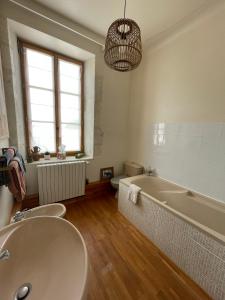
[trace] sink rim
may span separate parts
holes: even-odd
[[[58,217],[63,218],[65,216],[66,212],[66,208],[64,204],[60,203],[49,203],[51,204],[40,205],[36,207],[26,210],[25,213],[24,219],[33,218],[32,215],[30,218],[29,213],[30,211],[31,213],[36,211],[41,210],[46,208],[55,206],[56,207],[60,207],[62,208],[62,212],[60,216],[55,216],[53,217]],[[44,216],[52,216],[50,215],[41,215]],[[39,216],[35,216],[33,217],[37,217]],[[27,217],[26,215],[27,213]]]
[[[10,224],[19,222],[25,219],[41,216],[53,216],[57,217],[64,218],[66,214],[66,206],[64,204],[60,203],[49,203],[51,204],[40,205],[36,207],[28,209],[24,211],[24,217],[20,220],[16,222],[14,220],[14,216],[12,216],[10,220]],[[37,212],[45,209],[49,207],[54,207],[52,206],[59,207],[62,209],[60,215],[47,214],[31,216],[28,214],[32,214],[33,212]]]

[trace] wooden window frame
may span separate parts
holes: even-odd
[[[50,154],[53,156],[57,156],[57,150],[60,145],[60,107],[59,84],[59,72],[58,63],[59,59],[70,62],[75,64],[80,65],[81,75],[81,89],[80,93],[81,109],[81,138],[80,143],[81,147],[80,151],[67,151],[66,154],[70,156],[74,155],[77,153],[84,153],[84,62],[70,57],[51,50],[47,49],[43,47],[18,38],[18,48],[20,59],[21,74],[22,82],[23,98],[24,118],[24,122],[26,143],[27,155],[31,154],[30,153],[31,145],[31,130],[29,122],[28,111],[29,105],[28,78],[28,73],[25,52],[22,48],[26,48],[38,51],[49,55],[53,57],[53,70],[54,74],[53,78],[54,84],[55,113],[55,140],[56,152]]]

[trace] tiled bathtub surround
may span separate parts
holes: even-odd
[[[166,179],[193,190],[225,202],[225,123],[155,123],[150,125],[150,150],[148,162],[146,160],[145,164],[149,163],[152,167],[156,168],[159,176]]]
[[[151,194],[149,197],[141,193],[137,206],[127,200],[128,185],[120,183],[119,194],[119,211],[126,217],[173,261],[187,274],[196,282],[215,300],[225,300],[225,246],[224,242],[219,240],[203,231],[189,222],[172,212],[162,205],[151,199]]]

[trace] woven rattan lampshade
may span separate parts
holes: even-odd
[[[139,27],[136,22],[130,19],[125,18],[121,18],[113,22],[109,28],[108,31],[105,44],[105,52],[104,56],[106,64],[113,69],[122,72],[129,71],[136,68],[140,64],[142,57],[141,32]]]

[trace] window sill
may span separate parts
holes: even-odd
[[[49,160],[45,160],[42,158],[38,161],[34,161],[30,163],[29,164],[26,160],[25,164],[28,165],[38,165],[45,164],[62,163],[66,162],[81,161],[86,161],[93,160],[93,157],[87,156],[85,156],[81,158],[76,158],[73,156],[67,156],[66,159],[60,160],[55,157],[53,157]]]

